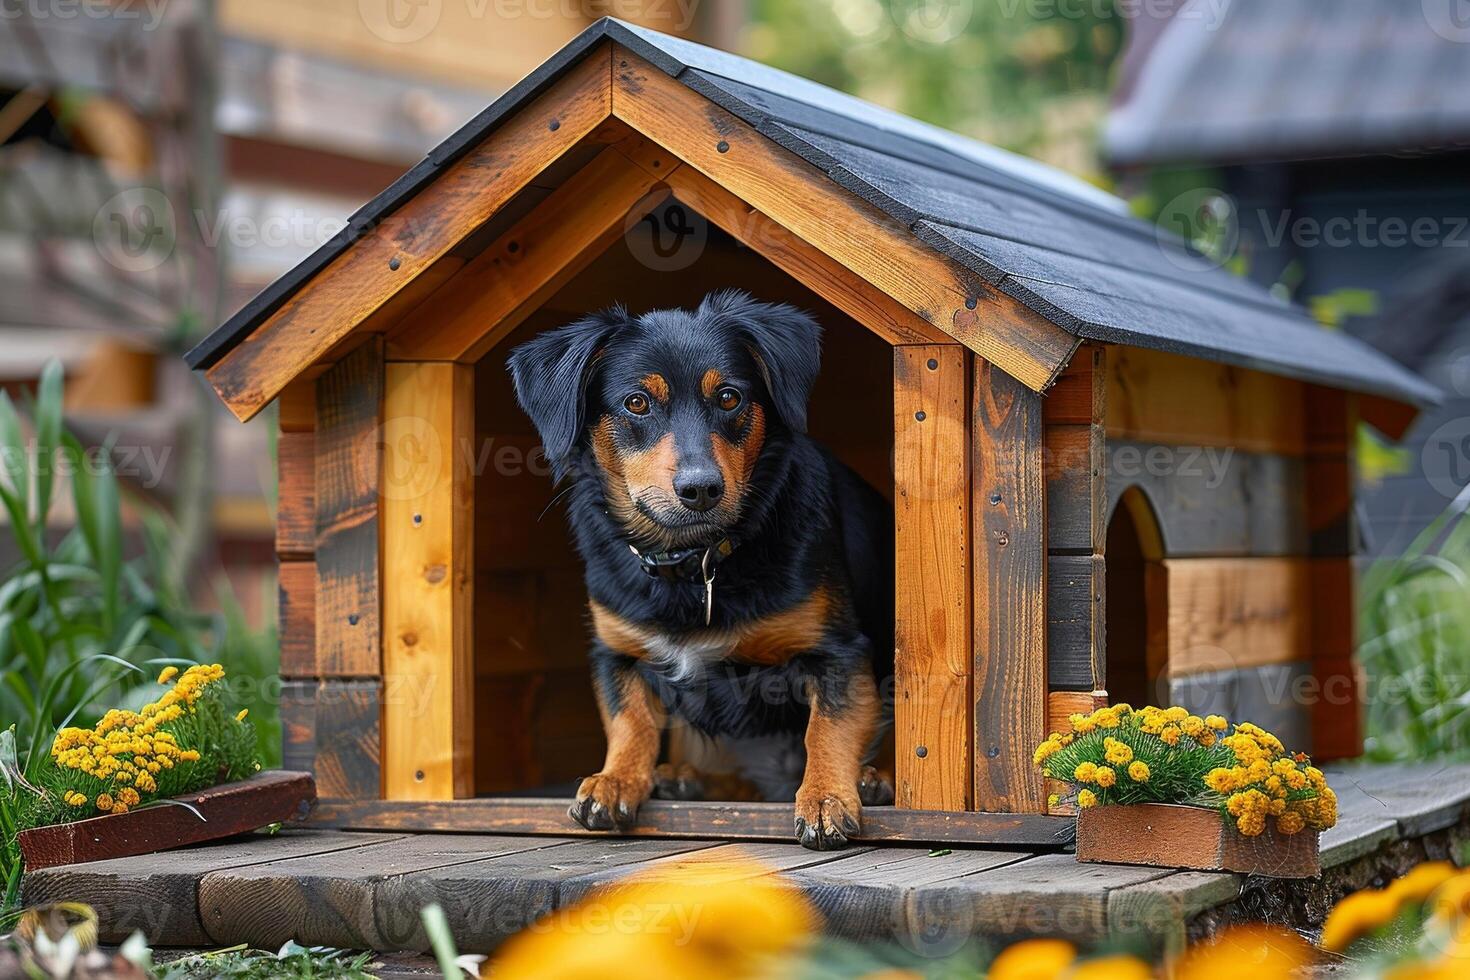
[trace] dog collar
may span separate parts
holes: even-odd
[[[718,566],[733,552],[737,543],[728,536],[724,536],[705,548],[689,548],[666,552],[642,552],[629,542],[628,547],[647,575],[669,581],[702,581],[705,589],[705,625],[709,626],[712,618],[714,583]]]

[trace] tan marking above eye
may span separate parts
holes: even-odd
[[[661,375],[654,372],[643,377],[639,382],[643,389],[654,399],[661,403],[668,403],[670,396],[670,389],[666,379]]]
[[[725,381],[719,369],[710,368],[704,374],[701,381],[701,390],[705,398],[712,398]]]

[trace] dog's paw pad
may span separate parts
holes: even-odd
[[[690,801],[704,799],[704,785],[699,773],[694,767],[687,764],[674,765],[669,763],[663,763],[656,767],[654,773],[653,798],[667,800]]]
[[[797,804],[795,820],[795,837],[802,846],[816,850],[831,850],[845,847],[850,839],[860,833],[860,809],[854,800],[850,805],[831,796],[819,799]]]
[[[604,774],[599,774],[583,780],[567,813],[577,823],[589,830],[625,830],[633,826],[642,797],[630,791],[615,777]]]
[[[863,766],[859,776],[858,789],[859,799],[864,806],[884,806],[893,805],[895,798],[895,791],[891,779],[884,773],[872,766]]]

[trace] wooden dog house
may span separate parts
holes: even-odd
[[[1108,698],[1192,696],[1185,680],[1210,679],[1199,699],[1240,712],[1282,669],[1320,689],[1256,697],[1265,724],[1296,725],[1324,757],[1356,753],[1361,692],[1352,663],[1352,442],[1358,418],[1396,436],[1435,392],[1418,378],[1127,216],[1118,200],[1040,166],[740,58],[607,19],[593,26],[356,214],[343,232],[248,305],[188,355],[241,420],[279,402],[282,675],[288,764],[316,771],[324,820],[351,827],[575,833],[556,788],[599,767],[601,734],[585,668],[584,592],[560,517],[537,520],[554,495],[529,424],[514,405],[503,363],[516,341],[618,299],[635,309],[693,304],[708,290],[729,285],[815,310],[826,331],[824,371],[812,404],[812,432],[892,497],[897,523],[896,807],[867,810],[864,838],[1049,843],[1066,834],[1030,755],[1058,717]],[[789,805],[650,802],[638,832],[790,838]]]

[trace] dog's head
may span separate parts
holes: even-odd
[[[763,447],[778,431],[805,432],[807,399],[819,367],[819,328],[811,317],[791,307],[757,302],[741,292],[727,291],[709,295],[696,310],[658,310],[633,318],[619,307],[542,334],[512,351],[509,364],[518,400],[538,430],[554,473],[560,478],[580,455],[588,452],[601,475],[611,512],[636,539],[666,548],[695,546],[735,526],[752,494],[751,483]]]

